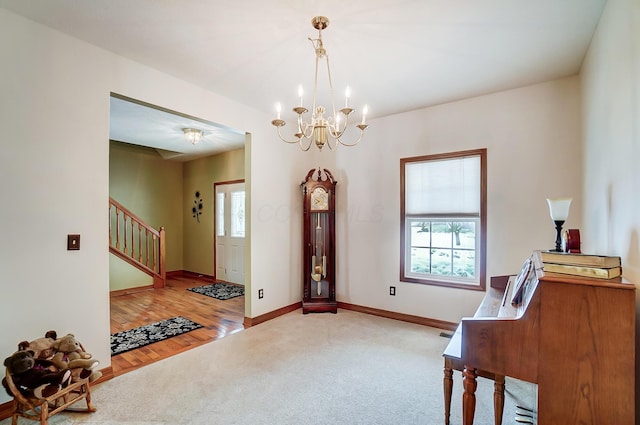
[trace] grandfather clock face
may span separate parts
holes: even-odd
[[[310,200],[311,198],[311,211],[324,211],[328,210],[329,206],[329,195],[327,191],[321,187],[316,187],[311,193]]]

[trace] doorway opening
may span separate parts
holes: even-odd
[[[244,271],[245,263],[244,259],[245,235],[245,187],[244,180],[213,184],[216,202],[214,221],[214,226],[216,230],[214,254],[216,267],[216,278],[227,282],[244,285]]]
[[[122,332],[180,315],[204,327],[153,344],[112,357],[111,362],[116,375],[142,366],[243,329],[245,310],[245,296],[223,301],[191,292],[187,288],[208,284],[216,276],[214,211],[215,197],[210,185],[214,182],[244,182],[245,144],[249,137],[246,133],[215,123],[112,93],[110,111],[109,195],[136,214],[140,219],[154,228],[164,227],[166,235],[166,288],[152,289],[151,278],[133,266],[111,256],[109,270],[111,317],[111,334]],[[199,221],[192,218],[192,199],[186,194],[209,187],[202,193],[203,211]],[[202,129],[204,137],[195,145],[184,139],[183,127]],[[243,284],[245,262],[243,257],[235,260],[241,262],[241,276]],[[242,202],[242,217],[246,216]]]

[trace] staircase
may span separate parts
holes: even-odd
[[[157,230],[146,224],[130,211],[119,203],[110,197],[109,202],[109,251],[118,257],[147,274],[153,277],[153,288],[164,288],[166,280],[165,259],[165,232],[163,227]]]

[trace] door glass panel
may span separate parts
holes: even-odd
[[[245,238],[245,191],[236,191],[231,193],[231,224],[231,237]]]
[[[216,236],[224,236],[224,230],[225,226],[224,217],[224,208],[225,192],[218,192],[216,198]]]

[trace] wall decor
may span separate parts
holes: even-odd
[[[195,194],[194,206],[192,208],[192,212],[194,219],[195,217],[198,223],[200,222],[199,216],[202,214],[203,204],[200,191],[196,191]]]

